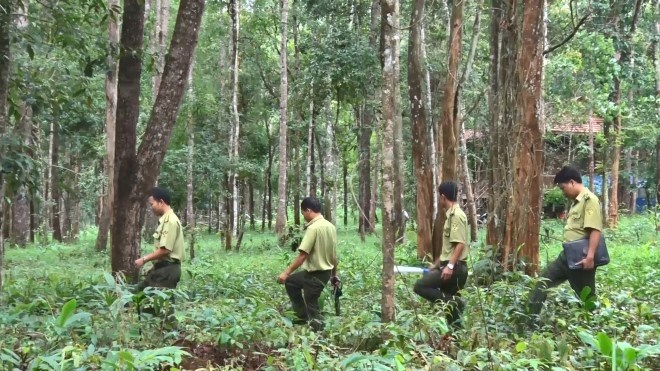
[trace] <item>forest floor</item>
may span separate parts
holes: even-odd
[[[227,370],[232,369],[370,369],[481,369],[498,370],[521,369],[611,369],[614,362],[618,369],[660,369],[660,245],[652,214],[623,218],[619,229],[606,231],[612,263],[597,270],[597,294],[596,309],[588,312],[566,283],[550,293],[538,329],[533,332],[521,325],[525,318],[524,304],[535,279],[515,272],[503,274],[490,271],[489,251],[479,239],[470,252],[470,278],[463,294],[466,304],[463,329],[449,333],[440,305],[433,307],[419,299],[411,290],[418,275],[397,276],[396,295],[397,321],[388,325],[380,323],[381,257],[379,232],[362,244],[354,228],[338,227],[340,272],[343,283],[342,315],[336,317],[328,289],[322,298],[327,327],[321,334],[291,323],[290,305],[283,287],[275,279],[295,255],[288,247],[278,247],[272,233],[247,232],[240,252],[223,250],[217,235],[199,235],[195,260],[185,260],[174,306],[158,291],[149,300],[164,311],[173,310],[176,322],[146,315],[139,317],[132,303],[137,299],[126,285],[115,285],[109,273],[109,254],[94,252],[95,229],[86,230],[76,244],[36,244],[24,249],[9,247],[6,252],[6,275],[0,303],[0,370],[24,369],[63,370],[93,369],[114,370],[189,369]],[[399,265],[421,265],[415,256],[415,231],[408,231],[409,242],[397,248],[396,259]],[[553,240],[542,240],[541,265],[557,256],[561,246]],[[556,221],[544,221],[543,228],[559,239],[562,226]]]

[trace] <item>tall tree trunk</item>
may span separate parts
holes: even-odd
[[[395,72],[397,60],[396,51],[396,36],[397,32],[395,28],[398,8],[398,0],[382,0],[381,5],[381,22],[382,78],[382,106],[383,114],[382,137],[382,152],[383,160],[382,165],[383,175],[381,192],[382,196],[382,223],[383,227],[382,248],[383,261],[382,280],[381,322],[393,322],[395,318],[394,293],[395,280],[394,273],[394,251],[398,226],[396,222],[395,207],[395,201],[398,196],[395,192],[395,185],[397,177],[395,164],[396,160],[394,150],[395,144],[396,109],[394,96],[398,93],[398,88],[395,84]]]
[[[249,191],[248,189],[249,197],[249,202],[248,211],[250,222],[250,227],[252,230],[256,230],[255,219],[255,195],[253,181],[249,181],[248,183]]]
[[[515,27],[502,28],[501,24],[507,19],[515,19],[515,4],[508,0],[493,0],[491,8],[490,38],[489,43],[490,54],[489,81],[489,145],[490,149],[489,160],[488,184],[489,188],[488,209],[487,243],[495,247],[498,254],[503,242],[505,211],[503,204],[508,201],[507,194],[511,192],[506,180],[509,157],[507,153],[504,139],[508,129],[502,124],[505,113],[512,108],[506,106],[506,97],[510,96],[515,89],[513,85],[514,80],[508,72],[514,68],[516,49],[511,47],[518,41],[513,40]],[[506,7],[510,14],[503,12]]]
[[[397,245],[405,242],[405,227],[406,221],[404,217],[404,195],[405,189],[404,176],[405,171],[403,151],[403,130],[401,100],[400,81],[400,42],[401,38],[400,15],[400,0],[395,0],[394,5],[394,12],[391,20],[395,34],[394,39],[394,58],[393,63],[394,71],[393,80],[394,126],[394,169],[395,173],[394,184],[395,199],[394,200],[394,214],[397,229],[396,236]]]
[[[382,170],[381,163],[381,155],[382,139],[381,130],[377,124],[375,132],[376,142],[373,164],[373,171],[371,187],[371,201],[369,211],[369,220],[370,232],[373,233],[375,228],[376,222],[376,213],[378,198],[378,192],[379,176]]]
[[[188,136],[187,149],[188,150],[187,157],[186,207],[186,216],[185,220],[188,231],[193,235],[196,223],[194,208],[194,166],[193,168],[195,151],[194,147],[195,141],[195,123],[193,113],[195,103],[196,105],[193,86],[193,77],[194,59],[193,59],[188,75],[188,95],[187,99],[189,103],[187,122],[187,132]],[[191,239],[190,248],[194,250],[194,244]]]
[[[269,153],[267,173],[267,183],[268,201],[267,206],[268,212],[267,210],[268,218],[268,229],[271,230],[272,228],[273,213],[272,212],[272,172],[274,156],[274,149],[272,144],[269,144]],[[271,139],[269,137],[269,143],[272,143]]]
[[[621,104],[621,86],[622,72],[614,74],[614,89],[611,96],[611,100],[616,106],[618,111],[613,121],[613,137],[612,166],[611,170],[612,176],[612,184],[608,214],[609,216],[609,227],[614,228],[618,227],[619,189],[619,175],[621,155],[622,133],[622,126],[623,122]],[[625,26],[621,21],[622,14],[625,10],[625,4],[615,3],[611,13],[615,24],[614,28],[615,32],[614,41],[617,46],[618,60],[620,71],[623,71],[628,67],[630,72],[629,79],[629,83],[633,85],[632,76],[632,72],[634,65],[634,51],[632,43],[640,13],[642,0],[636,0],[634,4],[633,16],[629,31],[626,33]],[[626,66],[627,62],[631,65]]]
[[[156,13],[156,23],[153,36],[152,37],[152,48],[155,59],[155,68],[156,70],[153,77],[153,95],[155,99],[160,87],[164,65],[167,37],[169,29],[170,5],[170,0],[156,0],[153,6]]]
[[[59,173],[59,156],[60,138],[59,140],[60,133],[59,124],[57,121],[57,117],[53,118],[52,130],[53,128],[52,139],[51,166],[51,178],[52,200],[52,223],[53,233],[52,235],[53,239],[59,242],[63,242],[62,227],[60,210],[61,194],[61,187]]]
[[[505,269],[513,269],[515,265],[508,265],[510,256],[514,256],[514,263],[519,259],[525,259],[525,272],[530,275],[536,273],[538,267],[539,247],[539,237],[542,199],[541,194],[544,152],[543,139],[543,118],[539,115],[542,99],[543,51],[544,50],[543,25],[544,7],[542,3],[525,3],[523,9],[520,50],[517,71],[518,86],[517,99],[520,105],[517,109],[517,139],[513,173],[515,180],[513,188],[515,203],[507,206],[513,209],[513,221],[505,223],[513,228],[504,232],[511,238],[505,241],[504,252],[501,263],[505,264]]]
[[[70,217],[71,233],[70,237],[71,241],[78,241],[80,236],[81,216],[81,207],[82,207],[80,182],[81,160],[79,156],[74,154],[71,154],[72,169],[74,173],[73,176],[73,183],[71,192],[69,195],[69,199],[71,207]]]
[[[106,153],[104,159],[104,167],[107,180],[107,192],[103,199],[104,200],[96,243],[96,251],[105,251],[107,246],[113,207],[114,193],[116,187],[116,183],[114,175],[115,131],[117,96],[117,71],[118,65],[117,61],[119,37],[119,14],[114,12],[119,10],[119,0],[108,0],[108,7],[113,14],[108,19],[108,69],[106,73],[105,86],[106,105],[105,107],[106,115],[105,126],[106,138],[105,145]]]
[[[652,14],[654,15],[654,31],[653,54],[653,60],[655,72],[655,89],[656,97],[660,96],[660,0],[655,0],[654,10]],[[660,202],[660,134],[658,134],[656,139],[655,156],[655,191],[656,203]],[[656,100],[656,108],[657,116],[660,116],[660,101]]]
[[[346,154],[344,154],[342,163],[343,163],[342,169],[343,183],[343,188],[342,186],[343,194],[343,209],[344,213],[343,218],[343,223],[346,228],[348,225],[348,169],[348,165],[346,157]]]
[[[360,209],[359,224],[359,229],[362,241],[365,241],[365,233],[373,233],[374,227],[372,215],[376,211],[372,209],[373,203],[372,196],[375,192],[371,189],[377,185],[377,180],[372,178],[371,174],[372,168],[371,155],[372,157],[371,144],[371,139],[374,127],[377,125],[376,114],[376,102],[380,97],[379,84],[375,83],[374,90],[368,97],[361,112],[359,137],[358,141],[359,151],[358,165],[359,171],[359,205]],[[369,41],[370,46],[373,50],[377,50],[378,35],[380,27],[381,10],[380,7],[380,0],[372,0],[371,7],[371,15]],[[377,80],[375,76],[373,80]]]
[[[433,222],[437,216],[438,206],[438,167],[436,147],[436,137],[434,119],[433,101],[430,69],[427,65],[427,50],[425,34],[425,23],[423,19],[420,22],[420,26],[421,60],[424,61],[422,65],[424,72],[424,98],[426,113],[427,146],[429,150],[429,165],[431,169],[431,190],[432,198],[431,231],[433,226]]]
[[[594,183],[595,179],[594,171],[595,173],[595,154],[594,143],[593,122],[592,113],[590,113],[588,121],[589,129],[588,143],[589,147],[589,188],[592,193],[595,189]]]
[[[491,20],[491,57],[489,106],[490,110],[491,159],[488,238],[488,243],[495,246],[495,258],[505,270],[517,269],[519,261],[525,261],[525,271],[529,274],[535,273],[538,266],[538,235],[540,226],[541,196],[541,182],[543,163],[543,119],[541,115],[544,36],[543,27],[544,11],[543,2],[538,3],[508,0],[506,6],[499,2],[493,4],[493,16]],[[506,27],[499,27],[504,18],[507,22]],[[506,9],[508,13],[504,16],[499,9]]]
[[[464,118],[464,106],[461,100],[457,96],[456,103],[458,106],[458,113],[456,118],[458,122],[459,132],[459,152],[461,172],[461,183],[466,196],[467,203],[468,219],[470,226],[471,241],[476,242],[478,238],[476,208],[476,204],[474,195],[469,167]],[[471,74],[473,64],[477,48],[481,25],[481,9],[483,4],[483,0],[479,0],[476,6],[476,11],[470,48],[464,72],[461,77],[461,80],[457,89],[458,95],[466,81],[468,81]]]
[[[314,95],[313,84],[310,93],[310,118],[308,130],[307,144],[308,152],[307,156],[306,179],[306,196],[312,197],[316,197],[316,181],[314,171],[315,173],[314,146],[314,137],[315,139],[314,130],[315,123],[314,102]]]
[[[429,207],[432,201],[432,179],[433,174],[429,169],[427,146],[427,136],[426,113],[423,89],[424,70],[423,68],[421,34],[421,24],[424,17],[425,0],[414,0],[410,23],[410,34],[408,50],[408,79],[413,141],[412,147],[417,187],[416,197],[417,219],[417,256],[421,259],[432,252],[431,237],[431,230],[433,209]]]
[[[32,198],[30,191],[26,185],[20,185],[15,195],[11,206],[12,210],[12,230],[10,234],[14,244],[25,248],[29,240],[31,224],[30,215],[30,203]],[[21,151],[26,157],[32,157],[33,155],[31,148],[32,144],[32,131],[33,127],[32,116],[32,109],[30,105],[22,101],[20,104],[20,131],[22,144]]]
[[[301,183],[300,174],[300,154],[299,145],[293,145],[294,151],[294,185],[292,190],[293,194],[294,220],[294,224],[297,226],[301,225],[300,212],[300,181]]]
[[[371,142],[373,118],[369,116],[373,113],[367,103],[360,112],[360,129],[358,143],[359,152],[358,156],[359,182],[359,231],[362,241],[364,242],[366,233],[373,230],[372,226],[369,219],[371,203]]]
[[[276,234],[281,237],[286,233],[286,226],[287,212],[286,205],[288,156],[287,155],[287,115],[288,93],[287,70],[287,44],[288,14],[289,0],[280,0],[280,25],[281,29],[280,68],[280,120],[279,143],[279,168],[278,191],[278,205],[275,229]]]
[[[449,58],[443,98],[442,103],[442,112],[441,116],[443,149],[442,154],[442,178],[446,181],[457,181],[457,135],[459,130],[457,116],[458,80],[458,76],[461,54],[461,49],[463,22],[463,1],[454,1],[451,13],[451,21],[450,36],[448,44]],[[442,250],[442,232],[446,217],[444,212],[438,212],[434,225],[432,238],[433,252],[433,261],[437,260]]]
[[[112,231],[111,267],[114,273],[123,273],[129,276],[131,282],[137,281],[137,271],[133,263],[139,253],[139,234],[144,215],[144,201],[149,190],[156,180],[170,139],[177,114],[184,96],[186,79],[192,62],[205,3],[203,0],[181,0],[170,48],[166,58],[161,84],[145,131],[136,154],[136,130],[139,112],[142,43],[144,27],[144,4],[139,0],[126,0],[124,4],[123,21],[121,36],[122,55],[119,61],[116,152],[116,170],[117,188],[115,196],[116,209],[113,216]]]
[[[230,131],[230,148],[229,159],[231,164],[229,178],[229,185],[231,193],[232,214],[230,216],[230,223],[232,235],[236,236],[237,232],[239,212],[239,199],[238,174],[237,169],[238,165],[239,147],[240,120],[238,108],[239,80],[239,61],[238,44],[240,24],[240,4],[239,0],[229,0],[229,14],[232,22],[231,67],[232,101],[232,111]]]
[[[9,126],[8,107],[9,78],[11,58],[10,48],[11,38],[10,31],[13,0],[0,0],[0,39],[0,143],[4,142],[4,138],[8,131]],[[5,201],[5,184],[4,173],[0,171],[0,217],[4,215]],[[2,286],[2,279],[4,272],[4,235],[0,232],[0,289]],[[1,232],[6,221],[3,216],[0,222],[0,230]]]
[[[324,185],[326,191],[324,195],[325,209],[325,218],[335,225],[337,224],[337,217],[336,213],[337,203],[337,172],[338,164],[337,153],[335,145],[335,135],[333,123],[332,106],[331,108],[332,100],[331,95],[327,96],[324,109],[325,111],[325,119],[326,123],[325,127],[324,144],[324,158],[323,165],[325,169]]]

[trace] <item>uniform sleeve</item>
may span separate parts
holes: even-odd
[[[467,218],[462,216],[456,216],[456,215],[451,218],[450,232],[449,239],[451,243],[460,243],[467,244],[466,238],[467,234]]]
[[[307,230],[299,247],[298,250],[306,253],[309,254],[311,253],[314,247],[316,239],[316,229],[307,229]]]
[[[159,243],[159,247],[165,248],[170,251],[173,251],[175,242],[179,232],[178,223],[170,221],[166,222],[168,223],[164,223]]]
[[[602,231],[603,228],[602,215],[599,201],[591,196],[589,199],[585,201],[584,219],[584,223],[583,227],[597,230]]]

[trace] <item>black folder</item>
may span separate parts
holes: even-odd
[[[563,248],[566,259],[568,263],[568,267],[573,270],[578,269],[582,269],[582,264],[577,264],[586,257],[589,247],[589,238],[582,239],[563,243]],[[604,236],[601,234],[599,243],[594,256],[594,266],[600,266],[607,265],[610,261],[610,260]]]

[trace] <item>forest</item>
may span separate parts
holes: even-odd
[[[0,0],[0,370],[352,370],[660,370],[660,87],[660,0]],[[584,186],[598,198],[611,262],[596,269],[596,296],[576,295],[568,283],[551,288],[537,325],[529,328],[526,302],[544,270],[562,250],[562,236],[571,204],[553,178],[565,164],[579,169]],[[320,306],[326,322],[323,332],[296,325],[285,288],[277,282],[278,275],[297,255],[292,249],[306,231],[300,202],[308,196],[321,200],[323,216],[337,228],[338,277],[342,280],[341,313],[337,315],[330,285],[321,293]],[[430,305],[412,291],[421,274],[398,274],[397,266],[426,267],[441,256],[446,218],[438,188],[446,180],[459,184],[458,204],[465,212],[469,228],[468,280],[461,293],[465,306],[460,329],[448,325],[442,305]],[[178,286],[137,293],[132,288],[147,272],[134,262],[152,251],[159,220],[146,200],[155,185],[171,191],[171,207],[182,223],[185,252]],[[143,301],[167,316],[136,311]]]

